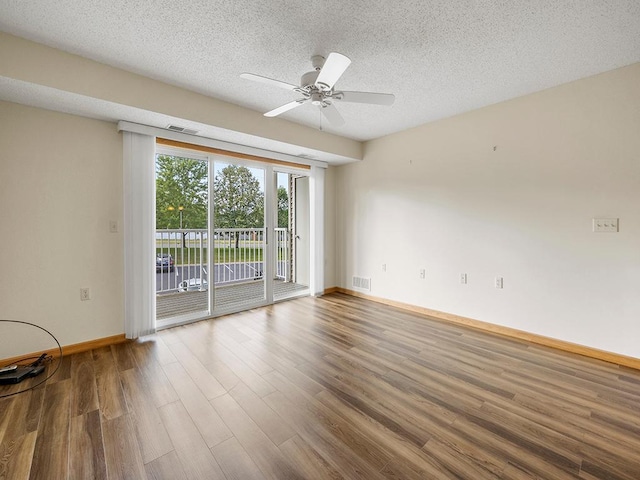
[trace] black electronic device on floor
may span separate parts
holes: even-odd
[[[44,371],[45,367],[41,365],[36,366],[18,366],[14,369],[13,369],[0,373],[0,384],[16,384],[22,381],[27,378],[33,377],[38,375]]]

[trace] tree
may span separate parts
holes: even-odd
[[[217,228],[260,228],[264,226],[264,196],[260,188],[260,183],[246,166],[228,165],[221,170],[215,177],[214,182],[215,223]],[[235,234],[237,249],[240,235]]]
[[[202,229],[207,228],[207,205],[208,195],[207,162],[169,155],[158,155],[156,162],[156,228],[179,229]],[[262,228],[264,224],[264,195],[260,187],[260,183],[246,166],[228,165],[216,174],[214,181],[215,228]],[[286,187],[279,186],[277,192],[278,227],[288,227],[289,203]],[[235,234],[237,249],[240,235]],[[180,211],[182,211],[182,225],[180,221]]]
[[[284,186],[279,186],[277,192],[277,199],[278,221],[277,228],[287,228],[289,225],[289,200],[287,190]]]
[[[158,155],[156,159],[156,228],[179,229],[203,229],[207,227],[208,181],[208,166],[206,162],[192,159],[168,155]],[[185,233],[183,233],[183,247],[185,242]]]

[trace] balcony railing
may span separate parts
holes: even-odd
[[[214,229],[214,240],[213,265],[211,269],[207,263],[208,255],[208,233],[206,229],[174,229],[156,230],[156,289],[157,293],[193,290],[208,290],[209,271],[213,270],[214,286],[258,280],[262,279],[264,274],[265,232],[264,227],[251,229]],[[275,278],[289,282],[290,274],[289,244],[290,240],[288,228],[275,228],[276,251]]]

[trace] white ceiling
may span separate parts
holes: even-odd
[[[338,129],[322,123],[323,130],[357,140],[367,140],[640,61],[640,0],[470,0],[462,1],[440,0],[333,0],[312,2],[296,0],[197,0],[182,2],[162,0],[9,0],[0,3],[0,30],[88,58],[262,112],[267,111],[297,98],[294,93],[238,78],[241,72],[250,72],[297,84],[300,76],[311,69],[310,56],[337,51],[350,57],[353,62],[338,83],[339,89],[394,93],[397,100],[392,107],[340,103],[338,107],[347,123]],[[318,128],[321,117],[316,107],[305,105],[284,115],[287,120]]]

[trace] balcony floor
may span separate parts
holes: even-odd
[[[189,291],[157,295],[156,316],[157,320],[169,318],[194,312],[208,310],[208,292]],[[261,280],[217,287],[215,291],[216,310],[225,311],[236,310],[246,305],[250,305],[264,298],[264,284]],[[308,286],[294,283],[274,280],[274,299],[278,300],[286,298],[308,290]]]

